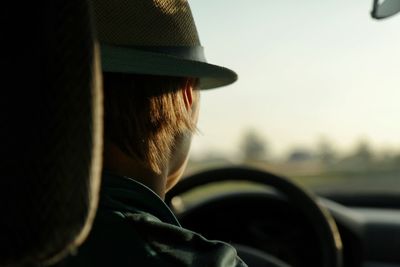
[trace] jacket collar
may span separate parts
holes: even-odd
[[[100,206],[117,211],[124,212],[124,211],[131,212],[144,212],[149,213],[164,222],[179,226],[181,226],[172,212],[162,199],[153,191],[143,184],[129,177],[116,175],[107,171],[103,171]]]

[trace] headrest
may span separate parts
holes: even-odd
[[[45,0],[20,2],[14,1],[7,1],[2,4],[2,11],[0,15],[0,29],[2,33],[2,76],[0,97],[0,266],[32,265],[50,263],[65,255],[83,241],[90,229],[97,205],[101,164],[102,130],[102,98],[99,73],[100,69],[92,29],[89,4],[84,0]]]

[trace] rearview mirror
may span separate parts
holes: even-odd
[[[376,19],[382,19],[390,17],[399,12],[400,12],[400,0],[374,0],[373,4],[373,8],[371,14],[372,17]]]

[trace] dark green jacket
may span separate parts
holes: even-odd
[[[165,203],[150,189],[132,179],[107,173],[103,176],[100,206],[93,228],[86,242],[80,247],[75,256],[71,256],[57,266],[92,267],[110,266],[114,267],[151,266],[196,266],[200,267],[215,266],[221,267],[246,266],[237,255],[235,249],[224,242],[207,240],[197,233],[182,228],[177,220]]]

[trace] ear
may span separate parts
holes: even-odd
[[[183,97],[186,109],[189,110],[192,108],[193,100],[193,83],[192,79],[187,79],[185,86],[182,91],[183,95]]]

